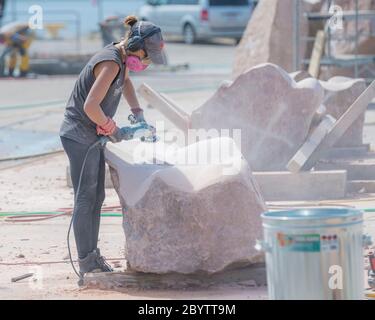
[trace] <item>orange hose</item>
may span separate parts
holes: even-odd
[[[59,260],[57,261],[52,261],[34,262],[18,262],[14,263],[0,262],[0,265],[10,266],[23,265],[38,265],[51,264],[55,264],[70,263],[70,261],[68,260]],[[127,260],[124,258],[106,258],[106,260],[111,261],[115,261],[119,260],[119,261],[123,260]],[[77,262],[77,260],[73,260],[73,262]]]

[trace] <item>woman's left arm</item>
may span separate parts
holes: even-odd
[[[140,109],[140,105],[138,100],[136,94],[133,84],[129,76],[128,68],[127,70],[126,68],[125,80],[123,90],[123,95],[127,101],[131,109]]]

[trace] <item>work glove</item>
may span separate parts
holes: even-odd
[[[146,121],[143,114],[143,109],[139,108],[132,108],[131,111],[134,116],[134,117],[136,121],[136,122],[134,123],[143,122],[141,121],[146,122]]]
[[[108,117],[107,120],[107,122],[103,125],[101,126],[97,125],[96,130],[97,130],[97,134],[100,135],[109,136],[114,134],[116,130],[117,127],[115,121],[112,119]]]

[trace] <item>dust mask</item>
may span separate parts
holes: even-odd
[[[142,63],[141,59],[135,56],[128,56],[126,59],[126,65],[129,69],[130,70],[134,72],[139,72],[144,70],[149,66]]]

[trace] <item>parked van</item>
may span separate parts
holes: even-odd
[[[191,44],[198,40],[209,39],[215,37],[223,37],[236,39],[238,41],[240,40],[252,13],[255,1],[251,0],[148,0],[145,5],[140,8],[139,17],[143,20],[147,20],[159,25],[162,29],[164,34],[175,35],[182,35],[185,43]]]

